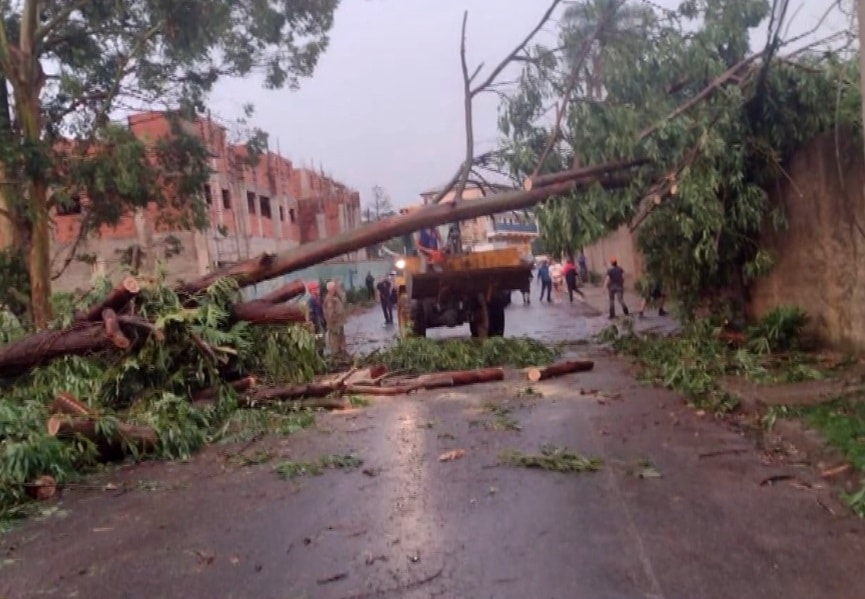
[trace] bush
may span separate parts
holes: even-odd
[[[749,328],[748,333],[751,348],[758,353],[782,352],[793,351],[800,347],[802,330],[808,321],[808,315],[797,306],[779,306],[768,313],[755,325]]]

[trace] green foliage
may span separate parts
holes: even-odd
[[[786,406],[784,416],[801,418],[810,426],[820,431],[828,444],[841,452],[857,470],[865,470],[865,399],[860,393],[840,397],[830,402],[809,406]]]
[[[323,456],[316,461],[312,462],[284,461],[275,466],[274,470],[281,478],[290,479],[300,476],[311,475],[321,475],[325,469],[355,469],[359,467],[363,464],[363,460],[352,454],[335,454]]]
[[[768,0],[736,0],[727,2],[683,1],[677,10],[662,10],[637,1],[581,0],[569,6],[560,28],[560,52],[541,47],[532,48],[522,70],[518,90],[500,106],[500,128],[505,138],[503,164],[518,181],[533,171],[549,136],[548,106],[560,101],[578,52],[594,33],[585,62],[577,72],[576,86],[562,126],[562,140],[540,168],[542,174],[578,163],[584,165],[635,157],[646,157],[652,162],[636,173],[626,189],[603,191],[598,185],[568,197],[552,198],[536,211],[545,247],[552,252],[567,251],[586,245],[634,217],[639,202],[656,181],[675,173],[675,191],[647,217],[637,236],[647,271],[680,299],[685,312],[690,314],[702,298],[718,296],[719,289],[733,289],[741,295],[752,281],[772,267],[772,256],[760,247],[759,234],[765,225],[785,226],[783,210],[769,201],[768,193],[785,177],[783,162],[803,143],[838,126],[858,128],[860,118],[857,64],[855,57],[838,54],[802,54],[766,65],[758,61],[745,70],[740,85],[729,85],[699,101],[670,121],[665,117],[698,96],[709,83],[746,56],[750,32],[768,16]]]
[[[49,239],[36,224],[47,219],[52,209],[79,214],[81,238],[117,221],[133,209],[155,204],[163,225],[179,228],[204,227],[207,213],[201,190],[209,175],[209,154],[197,128],[189,124],[205,111],[205,98],[222,76],[244,77],[260,72],[266,88],[298,88],[300,79],[311,75],[320,55],[326,50],[338,0],[293,1],[277,0],[270,2],[214,0],[99,2],[62,2],[58,0],[23,0],[4,4],[0,53],[0,72],[9,86],[0,89],[0,161],[4,180],[3,199],[20,240],[43,249],[33,256],[48,255]],[[169,115],[170,131],[149,128],[144,136],[132,129],[158,117],[145,113],[162,109]],[[38,277],[47,294],[35,299],[37,307],[46,303],[50,279],[45,261],[35,261],[31,274]],[[133,128],[115,124],[109,118],[118,112],[145,111]],[[266,135],[258,131],[249,136],[249,159],[257,160],[266,144]],[[33,65],[23,69],[19,56],[31,57]],[[67,266],[76,256],[70,255],[64,262]],[[28,293],[22,284],[16,291]],[[41,190],[51,189],[50,198]]]
[[[513,414],[513,409],[506,405],[498,403],[489,403],[484,406],[485,410],[493,415],[493,419],[484,424],[488,430],[502,431],[518,431],[522,430],[522,426]]]
[[[772,310],[749,330],[749,336],[751,340],[751,347],[758,353],[781,352],[792,351],[798,348],[802,330],[807,323],[808,317],[806,313],[796,306],[781,306]]]
[[[541,469],[549,471],[569,473],[595,472],[601,469],[603,463],[600,458],[589,458],[574,452],[568,449],[551,445],[545,445],[540,448],[540,454],[526,454],[517,450],[507,450],[502,452],[499,457],[499,462],[506,465],[520,467]]]
[[[611,343],[617,351],[634,356],[642,366],[642,378],[683,394],[697,407],[721,413],[731,412],[737,408],[739,400],[722,389],[719,384],[723,376],[741,376],[758,383],[789,383],[822,378],[824,373],[809,364],[810,355],[792,352],[769,355],[770,351],[756,351],[768,343],[765,336],[749,338],[746,348],[731,347],[723,338],[723,326],[715,320],[705,319],[688,323],[680,334],[670,336],[636,335],[630,322],[621,331],[614,325],[600,332],[596,339],[599,343]],[[789,327],[783,336],[773,337],[783,339],[783,347],[797,348],[799,327]],[[779,311],[786,314],[803,314],[797,309],[792,308]],[[753,329],[752,333],[766,335],[762,324]],[[774,351],[781,346],[769,348]],[[770,322],[777,322],[774,316]]]
[[[25,498],[24,485],[44,474],[52,475],[61,483],[72,479],[96,463],[96,446],[84,439],[60,440],[46,434],[47,408],[60,390],[77,396],[99,414],[98,427],[108,437],[121,421],[153,427],[159,438],[155,458],[186,459],[206,442],[248,439],[269,432],[289,434],[313,423],[311,413],[278,406],[270,410],[238,410],[235,392],[223,383],[224,374],[251,375],[262,381],[275,384],[307,382],[324,367],[311,334],[303,327],[274,326],[256,327],[232,320],[230,306],[239,296],[235,281],[221,280],[196,297],[195,307],[190,307],[171,288],[159,282],[141,290],[137,314],[154,323],[162,338],[142,328],[132,340],[134,349],[122,357],[113,351],[86,357],[72,356],[58,359],[18,378],[0,381],[0,512],[14,509]],[[68,322],[77,309],[101,300],[111,286],[102,283],[83,299],[60,294],[54,299],[63,312],[57,317],[58,326]],[[189,398],[198,390],[217,387],[217,401],[203,408],[194,407]]]
[[[364,364],[380,364],[386,366],[392,371],[404,371],[418,373],[428,373],[452,370],[462,370],[500,366],[524,367],[548,364],[561,355],[560,350],[549,347],[533,339],[495,337],[483,341],[450,339],[441,341],[422,337],[400,338],[395,346],[382,351],[376,351],[364,358]]]

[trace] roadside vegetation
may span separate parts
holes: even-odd
[[[407,337],[398,339],[396,344],[386,349],[373,352],[362,361],[369,364],[380,364],[392,371],[402,371],[418,374],[455,370],[467,370],[488,367],[507,366],[519,368],[549,364],[562,355],[561,350],[527,337],[517,338],[496,337],[483,340],[452,339],[436,340],[423,337]]]
[[[281,325],[255,325],[231,319],[231,306],[239,294],[234,282],[223,280],[198,297],[195,307],[187,307],[174,290],[159,282],[142,289],[138,305],[139,315],[148,320],[159,334],[138,341],[126,352],[114,348],[89,355],[67,355],[19,376],[0,378],[0,520],[20,515],[28,498],[39,493],[38,479],[48,476],[57,486],[72,481],[108,461],[124,458],[186,459],[206,443],[244,441],[267,433],[290,434],[314,423],[312,414],[289,403],[272,402],[251,407],[240,403],[238,393],[223,380],[227,372],[234,377],[251,377],[270,385],[307,382],[325,369],[311,333],[305,327]],[[73,407],[81,411],[79,420],[93,423],[93,434],[49,430],[58,396],[72,397]],[[104,284],[83,298],[58,297],[57,320],[67,325],[75,311],[102,300],[110,287]],[[10,342],[26,333],[6,311],[1,341]],[[156,442],[149,442],[151,430]]]

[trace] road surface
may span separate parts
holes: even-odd
[[[341,599],[360,598],[728,599],[733,597],[803,599],[865,597],[861,558],[865,553],[865,526],[847,514],[810,468],[783,462],[763,453],[733,428],[690,410],[670,392],[639,386],[626,362],[585,346],[579,353],[597,360],[594,371],[541,383],[531,389],[515,371],[502,383],[378,400],[366,408],[320,416],[317,427],[288,437],[268,438],[247,446],[211,446],[188,463],[147,463],[104,473],[82,487],[66,490],[59,504],[46,504],[42,519],[29,521],[0,541],[0,597]],[[536,452],[542,444],[556,444],[604,461],[600,472],[565,474],[502,466],[497,459],[504,449]],[[272,469],[283,460],[315,460],[324,455],[350,453],[364,460],[359,468],[282,480]],[[566,322],[571,306],[528,307],[524,313],[536,322]],[[497,427],[488,405],[506,406],[520,430]],[[454,448],[466,451],[463,458],[443,463],[438,457]],[[236,453],[249,457],[243,466]]]

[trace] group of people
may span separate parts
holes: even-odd
[[[316,335],[326,334],[326,344],[332,354],[336,356],[344,356],[348,354],[345,334],[346,314],[346,294],[340,279],[329,281],[326,285],[326,296],[321,300],[319,283],[314,282],[307,284],[307,291],[309,295],[307,302],[309,313],[309,319],[313,326]]]
[[[554,260],[542,260],[538,272],[538,282],[541,288],[540,300],[552,303],[554,294],[557,302],[563,297],[563,288],[567,289],[570,302],[573,303],[575,293],[586,299],[578,285],[588,282],[588,269],[585,255],[581,252],[578,261],[578,268],[572,259],[568,259],[564,265]],[[624,301],[625,273],[614,256],[610,262],[610,266],[605,275],[604,286],[608,290],[609,304],[609,319],[616,319],[616,303],[618,303],[624,315],[629,315],[629,309]],[[650,302],[657,306],[659,316],[667,315],[664,307],[666,296],[659,281],[653,281],[645,289],[638,315],[641,319]],[[530,304],[530,290],[523,289],[523,300],[525,304]]]
[[[371,272],[368,272],[365,282],[369,300],[373,299],[378,291],[378,297],[383,314],[386,326],[394,324],[393,316],[394,310],[398,300],[398,292],[395,283],[396,272],[392,271],[376,285],[375,279]]]
[[[543,301],[545,297],[550,304],[553,300],[551,296],[554,292],[557,302],[562,299],[564,290],[566,287],[571,304],[573,302],[575,293],[584,298],[586,297],[579,288],[580,284],[588,282],[588,271],[585,256],[581,253],[579,259],[579,268],[574,264],[574,260],[570,258],[563,264],[554,260],[550,261],[543,259],[538,271],[538,280],[541,287],[541,293],[540,300]],[[530,294],[524,289],[523,294],[524,303],[530,303]]]

